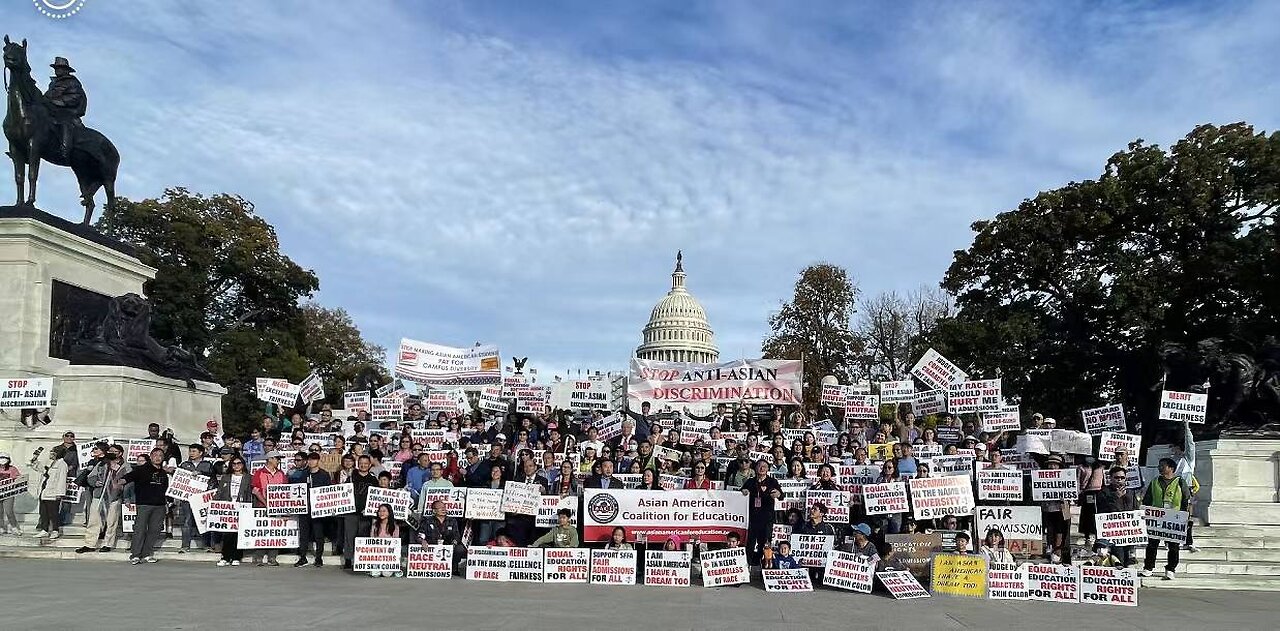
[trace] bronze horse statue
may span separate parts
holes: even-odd
[[[25,203],[34,207],[41,159],[58,166],[69,166],[75,174],[79,184],[82,204],[85,209],[83,224],[88,225],[92,218],[95,196],[99,188],[105,189],[108,209],[113,206],[115,199],[114,185],[119,164],[119,155],[114,145],[100,132],[87,127],[77,129],[70,147],[64,154],[51,105],[32,78],[27,56],[27,42],[13,43],[6,34],[4,38],[3,57],[6,76],[7,110],[3,123],[4,133],[9,143],[8,154],[13,162],[18,204],[23,204],[24,178],[29,179],[30,187]]]

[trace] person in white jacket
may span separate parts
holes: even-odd
[[[1172,456],[1176,463],[1175,475],[1181,478],[1187,488],[1194,490],[1198,487],[1195,483],[1196,448],[1189,422],[1183,421],[1184,435],[1183,444],[1172,444]],[[1193,545],[1192,524],[1188,519],[1187,530],[1187,544],[1183,549],[1190,553],[1195,553],[1200,550]],[[1188,511],[1194,516],[1196,498],[1194,492],[1189,500]]]
[[[65,459],[66,447],[60,444],[50,449],[50,460],[40,470],[39,497],[39,519],[36,537],[56,539],[61,536],[61,524],[59,514],[61,499],[66,493],[69,467]]]

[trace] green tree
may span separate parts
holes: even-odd
[[[390,375],[385,371],[386,353],[384,348],[366,341],[348,313],[342,308],[328,309],[312,301],[302,305],[303,332],[302,339],[311,367],[321,375],[326,393],[325,401],[341,406],[343,392],[353,389],[358,374],[371,368],[381,376],[380,383],[390,381]]]
[[[832,374],[847,384],[854,376],[854,368],[862,349],[861,343],[850,327],[858,291],[843,268],[827,263],[818,263],[803,269],[796,283],[792,300],[783,304],[780,310],[769,317],[772,334],[764,340],[762,350],[765,358],[780,359],[804,359],[805,400],[814,405],[819,399],[821,378]]]
[[[977,377],[1003,377],[1007,393],[1020,395],[1024,410],[1038,410],[1066,419],[1078,418],[1077,410],[1110,401],[1124,402],[1133,421],[1154,419],[1162,368],[1160,350],[1165,343],[1193,344],[1210,337],[1228,338],[1247,348],[1280,328],[1280,262],[1276,215],[1280,202],[1280,134],[1258,134],[1246,123],[1223,126],[1201,125],[1168,150],[1137,140],[1110,158],[1100,177],[1044,192],[991,220],[973,223],[976,235],[970,249],[957,252],[941,286],[956,296],[958,314],[941,322],[931,342]]]

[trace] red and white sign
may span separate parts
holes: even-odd
[[[178,468],[171,474],[169,486],[164,496],[183,501],[188,501],[191,495],[202,493],[209,490],[210,477],[189,470]]]
[[[1001,379],[952,382],[948,387],[948,410],[955,414],[970,413],[984,413],[999,412],[1004,409]]]
[[[700,556],[704,587],[717,587],[750,582],[750,574],[746,555],[746,549],[742,547],[737,547],[718,550],[703,551]]]
[[[914,380],[907,379],[896,381],[885,381],[879,382],[879,395],[881,403],[913,403],[915,399],[915,385]]]
[[[689,587],[691,583],[691,553],[684,550],[673,551],[653,550],[647,550],[645,554],[644,584],[654,586],[683,587]]]
[[[978,500],[1013,501],[1018,502],[1022,501],[1024,486],[1024,475],[1021,470],[1008,468],[994,469],[983,469],[977,470]]]
[[[896,600],[922,598],[928,598],[932,596],[920,584],[911,572],[904,570],[877,572],[876,576]]]
[[[802,361],[796,360],[744,359],[718,364],[702,364],[658,361],[632,358],[627,393],[630,409],[638,410],[643,402],[648,402],[656,408],[669,405],[687,403],[735,403],[800,405],[802,401]]]
[[[500,385],[502,378],[498,347],[494,345],[483,345],[466,348],[459,348],[402,338],[394,368],[394,376],[421,384],[432,386],[469,386]]]
[[[259,400],[288,408],[295,406],[300,395],[300,386],[290,383],[287,379],[264,378],[256,378],[256,392]]]
[[[352,482],[319,487],[310,488],[311,514],[312,518],[320,518],[356,512],[354,490]]]
[[[616,550],[612,549],[592,549],[591,554],[591,570],[590,583],[608,585],[635,585],[637,581],[637,552],[633,549]]]
[[[1104,462],[1116,462],[1115,453],[1117,449],[1124,449],[1130,458],[1130,462],[1136,462],[1141,445],[1141,435],[1108,431],[1102,433],[1097,457]]]
[[[1109,541],[1112,545],[1117,547],[1146,545],[1148,536],[1144,510],[1101,513],[1094,514],[1097,538]]]
[[[906,513],[909,509],[906,484],[902,482],[885,483],[864,485],[863,489],[865,510],[868,515]]]
[[[52,394],[54,383],[54,378],[21,378],[0,381],[0,409],[43,408],[48,408],[52,406]]]
[[[586,583],[590,580],[591,562],[591,550],[586,548],[558,548],[550,547],[544,549],[544,583]]]
[[[1160,402],[1159,419],[1181,422],[1198,423],[1205,422],[1207,411],[1207,394],[1192,393],[1172,391],[1162,391]]]
[[[932,389],[946,391],[951,384],[968,380],[968,375],[945,357],[930,348],[911,370],[911,374],[926,384]]]
[[[307,483],[296,483],[294,484],[279,484],[267,486],[267,511],[270,516],[285,516],[309,513],[308,501],[309,497]]]
[[[879,418],[880,397],[876,395],[849,395],[844,405],[845,419],[878,420]]]
[[[638,533],[645,532],[649,540],[665,540],[674,533],[686,539],[696,537],[705,542],[723,542],[728,533],[735,532],[745,540],[747,527],[748,499],[741,492],[712,490],[676,490],[670,491],[585,489],[584,498],[584,541],[608,541],[615,526],[625,526],[629,538],[634,541]]]
[[[1038,502],[1045,501],[1075,501],[1078,497],[1078,479],[1075,469],[1044,469],[1031,471],[1031,481],[1032,501]]]
[[[814,590],[807,570],[803,568],[794,568],[790,569],[762,569],[762,577],[766,592],[810,592]]]
[[[991,564],[988,570],[988,598],[1004,600],[1027,600],[1029,595],[1025,568],[1021,568],[1011,564]]]
[[[822,567],[826,565],[828,553],[833,549],[835,537],[831,535],[821,535],[793,534],[790,539],[793,555],[798,563],[806,567]]]
[[[369,392],[365,391],[359,391],[357,392],[344,392],[343,396],[344,410],[347,414],[353,415],[361,411],[368,411],[370,408],[370,402],[371,398]]]
[[[1086,566],[1079,567],[1079,602],[1086,604],[1094,604],[1136,607],[1138,603],[1138,591],[1139,581],[1135,570],[1112,567]]]
[[[251,508],[251,504],[215,500],[208,503],[207,516],[208,530],[215,532],[238,532],[240,510],[244,508]]]
[[[805,503],[806,515],[808,512],[808,508],[816,503],[821,503],[827,508],[825,520],[829,522],[843,524],[850,523],[850,507],[851,503],[850,494],[845,491],[834,491],[810,490],[806,492]]]
[[[541,583],[544,575],[544,549],[538,548],[471,546],[468,550],[466,573],[467,580],[510,582],[532,582]]]
[[[410,492],[406,489],[398,489],[375,487],[370,487],[367,492],[366,503],[361,513],[367,517],[376,516],[378,508],[383,504],[389,505],[393,511],[395,519],[402,521],[407,518],[412,506],[412,498]]]
[[[872,592],[874,573],[877,565],[874,560],[863,557],[846,552],[834,550],[828,553],[823,580],[824,585],[861,593],[868,593]]]
[[[975,504],[969,477],[952,476],[948,477],[915,478],[908,480],[913,512],[916,520],[941,518],[946,515],[969,515],[973,513]]]
[[[401,564],[400,553],[402,540],[398,538],[386,538],[356,537],[353,558],[354,572],[396,572],[401,571]]]
[[[408,549],[405,576],[409,578],[418,578],[448,580],[452,578],[453,570],[453,554],[454,548],[452,544],[422,546],[417,544],[411,544]]]
[[[297,548],[299,544],[299,531],[296,516],[272,517],[267,514],[268,509],[254,508],[245,505],[240,511],[238,519],[238,533],[237,546],[241,549],[288,549]]]
[[[1047,564],[1028,564],[1024,566],[1027,576],[1028,591],[1030,600],[1075,603],[1079,602],[1079,572],[1077,568],[1069,565]]]

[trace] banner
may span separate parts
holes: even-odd
[[[1138,577],[1135,570],[1112,567],[1086,566],[1079,567],[1079,598],[1081,603],[1136,607],[1138,603]]]
[[[915,385],[914,381],[910,379],[896,381],[883,381],[878,383],[879,398],[882,403],[913,403],[915,400]]]
[[[369,392],[365,391],[357,392],[344,392],[343,397],[344,411],[350,415],[355,415],[361,411],[368,411],[370,408],[370,402],[371,398]]]
[[[1188,512],[1172,509],[1167,509],[1148,506],[1142,506],[1148,538],[1174,542],[1184,545],[1187,543],[1187,532],[1189,516]]]
[[[498,520],[504,519],[505,515],[502,510],[502,506],[504,491],[500,489],[484,488],[468,488],[466,504],[463,516],[467,519]]]
[[[1141,446],[1141,436],[1136,434],[1130,434],[1118,432],[1106,431],[1102,433],[1098,451],[1098,459],[1107,462],[1116,462],[1115,451],[1123,448],[1130,457],[1130,462],[1136,462]]]
[[[1024,475],[1021,470],[1000,468],[1002,469],[979,469],[977,473],[978,495],[979,500],[1009,501],[1021,502],[1023,498],[1024,484]]]
[[[308,487],[306,483],[296,483],[292,484],[275,484],[267,486],[267,514],[273,517],[303,514],[308,514],[309,510],[308,501]]]
[[[238,517],[238,533],[237,546],[241,549],[290,549],[299,547],[299,533],[297,519],[293,517],[272,517],[268,515],[268,509],[253,508],[248,506],[243,506]]]
[[[951,476],[934,478],[913,478],[908,481],[913,512],[916,520],[940,518],[947,515],[963,516],[972,514],[975,506],[971,484],[968,477]]]
[[[1077,568],[1069,565],[1047,564],[1028,564],[1024,566],[1026,572],[1029,596],[1030,600],[1073,603],[1079,603],[1079,572]]]
[[[26,474],[21,476],[0,481],[0,500],[6,499],[19,496],[28,492],[29,484],[29,478]]]
[[[1105,432],[1124,432],[1127,430],[1123,404],[1114,404],[1101,407],[1081,410],[1082,421],[1087,433],[1093,435],[1099,435]]]
[[[689,587],[691,583],[691,552],[684,550],[671,551],[657,550],[645,550],[644,585],[677,587]]]
[[[4,387],[0,389],[0,409],[43,408],[52,408],[52,397],[54,382],[54,378],[17,378],[2,381]]]
[[[481,411],[488,411],[500,413],[505,413],[508,409],[508,403],[502,397],[502,391],[500,387],[491,387],[483,387],[480,391],[478,406]]]
[[[930,594],[920,584],[911,572],[895,570],[895,571],[876,572],[876,576],[896,600],[922,598],[929,598]]]
[[[624,526],[632,541],[639,532],[644,532],[650,540],[664,540],[674,533],[686,539],[695,537],[704,542],[723,542],[730,531],[746,539],[748,497],[737,491],[679,490],[670,491],[584,489],[584,541],[608,541],[615,526]]]
[[[512,480],[506,482],[503,490],[501,508],[502,512],[524,515],[537,515],[541,504],[541,490],[538,485],[519,482]]]
[[[207,518],[208,530],[215,532],[238,532],[239,517],[242,509],[251,508],[251,504],[226,501],[209,501],[207,508]]]
[[[408,548],[405,576],[409,578],[441,579],[448,580],[452,578],[454,546],[449,544],[424,546],[412,543]]]
[[[561,548],[549,547],[544,549],[544,568],[543,583],[589,583],[591,568],[591,550],[586,548]]]
[[[423,499],[421,503],[421,512],[425,515],[432,514],[432,505],[437,501],[443,501],[447,516],[459,519],[464,518],[467,493],[468,489],[464,487],[429,487],[423,486],[421,493]]]
[[[412,498],[409,490],[377,487],[370,487],[367,493],[365,506],[363,507],[362,514],[367,517],[375,517],[378,509],[382,504],[389,504],[396,519],[402,521],[406,519],[411,510],[412,504]]]
[[[701,552],[700,557],[704,587],[718,587],[751,582],[745,547],[736,547],[717,550],[709,550]]]
[[[637,581],[637,552],[633,549],[618,550],[614,549],[591,549],[591,569],[590,584],[619,585],[635,585]]]
[[[996,433],[1002,431],[1011,431],[1016,432],[1021,429],[1020,412],[1020,406],[1010,406],[994,412],[985,412],[981,414],[982,427],[982,431],[990,433]]]
[[[849,493],[844,491],[807,490],[805,498],[805,514],[808,515],[808,507],[820,502],[825,505],[827,509],[825,521],[835,524],[850,524],[850,508],[851,502]]]
[[[556,383],[551,386],[551,405],[556,409],[577,411],[608,410],[611,382],[604,380],[571,380]]]
[[[766,592],[810,592],[814,590],[807,570],[801,567],[791,569],[762,569],[762,577]]]
[[[471,580],[510,582],[542,582],[544,573],[544,550],[540,548],[469,546],[467,550],[466,579]]]
[[[300,391],[300,386],[290,383],[287,379],[264,378],[258,377],[256,381],[256,392],[259,400],[287,408],[291,408],[297,405]]]
[[[1031,471],[1031,487],[1032,501],[1036,502],[1049,501],[1068,501],[1075,502],[1078,498],[1078,480],[1076,470],[1072,469],[1048,469]]]
[[[1029,600],[1029,594],[1025,569],[1009,564],[992,564],[988,571],[988,598],[1004,600]]]
[[[202,493],[209,489],[210,478],[191,470],[178,468],[170,476],[170,481],[164,497],[166,497],[182,501],[188,501],[191,495]]]
[[[632,358],[627,391],[629,409],[638,410],[643,402],[648,402],[656,408],[680,403],[767,403],[787,405],[802,405],[802,362],[798,360],[743,359],[719,364],[703,364],[655,361]]]
[[[931,581],[930,590],[935,594],[943,594],[976,598],[987,598],[987,561],[983,556],[946,553],[940,553],[933,556],[931,566]]]
[[[1113,546],[1121,547],[1126,546],[1145,546],[1148,540],[1144,510],[1135,510],[1094,514],[1097,539],[1105,539],[1111,542]]]
[[[394,376],[420,384],[432,386],[468,386],[499,385],[503,382],[498,349],[496,345],[483,345],[470,348],[457,348],[402,338],[394,367]]]
[[[313,518],[320,518],[349,513],[354,513],[356,509],[353,483],[348,483],[310,488],[310,502],[311,508],[310,513]]]
[[[879,420],[880,397],[876,395],[849,395],[846,399],[844,406],[845,416],[846,420]]]
[[[900,482],[891,482],[889,483],[871,484],[863,486],[864,504],[866,514],[873,515],[899,513],[904,513],[909,510],[906,483]]]
[[[798,563],[806,567],[822,567],[826,565],[828,553],[833,549],[835,540],[834,535],[822,535],[796,534],[792,533],[790,540],[793,555]]]
[[[400,553],[402,540],[397,538],[356,537],[353,555],[353,568],[355,572],[397,572],[401,571]]]
[[[945,357],[930,348],[911,370],[911,374],[926,384],[932,389],[946,391],[952,383],[967,381],[969,376]]]
[[[867,558],[847,552],[832,550],[828,555],[823,576],[823,585],[829,586],[861,593],[868,593],[872,592],[874,572],[876,567],[876,563]]]
[[[975,538],[980,541],[985,538],[986,533],[993,528],[999,530],[1005,539],[1007,549],[1013,555],[1030,556],[1042,554],[1045,535],[1042,509],[1038,506],[1011,506],[1007,507],[977,506],[975,510]]]
[[[948,397],[948,410],[955,414],[1000,412],[1004,407],[1001,382],[1000,378],[988,380],[964,381],[953,382],[947,387]]]
[[[1207,415],[1207,394],[1192,393],[1171,391],[1161,391],[1159,419],[1179,422],[1204,423]]]

